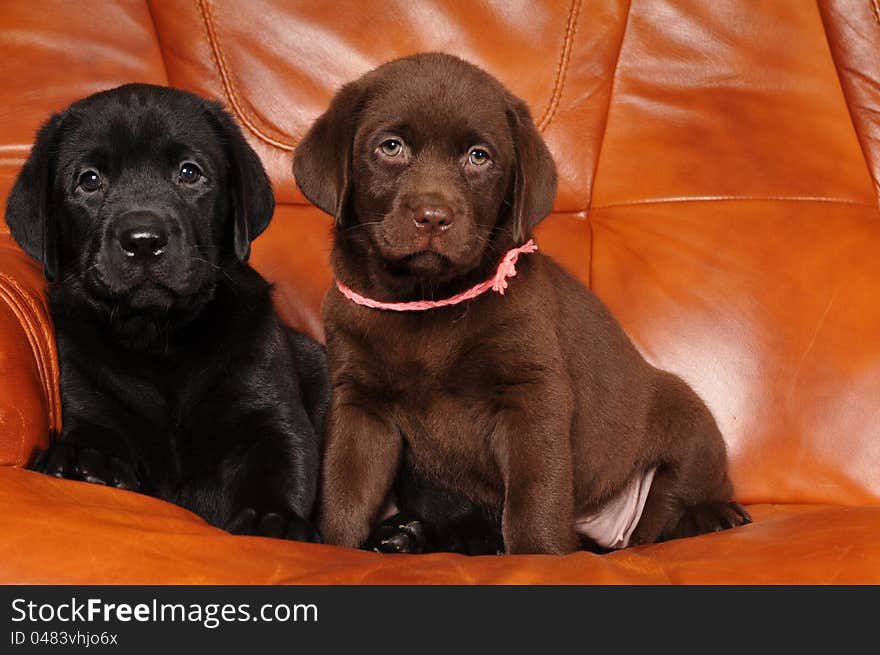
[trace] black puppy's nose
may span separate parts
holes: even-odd
[[[425,227],[441,231],[448,229],[451,225],[453,221],[453,211],[450,207],[440,204],[420,204],[413,209],[413,219],[418,227]]]
[[[160,226],[154,224],[146,226],[137,226],[124,229],[119,233],[117,238],[122,249],[127,256],[140,261],[148,261],[158,258],[163,254],[168,242],[167,232]]]

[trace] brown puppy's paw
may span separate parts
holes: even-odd
[[[426,530],[420,520],[401,514],[397,514],[382,522],[374,531],[361,548],[365,550],[371,550],[381,553],[395,553],[420,554],[425,552],[427,544]]]
[[[717,532],[747,524],[752,522],[751,516],[743,506],[735,502],[709,502],[691,506],[686,509],[673,533],[669,538],[688,537],[711,532]]]

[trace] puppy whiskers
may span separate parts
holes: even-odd
[[[231,281],[233,281],[231,277],[226,270],[210,261],[201,257],[189,256],[189,261],[196,261],[204,263],[218,271],[220,271],[225,277]]]
[[[70,281],[75,278],[79,277],[83,278],[87,274],[94,269],[98,267],[98,263],[96,263],[80,271],[76,271],[72,273],[59,282],[59,284],[64,284]]]
[[[344,228],[342,231],[346,233],[351,232],[355,230],[364,228],[375,225],[379,225],[384,221],[369,221],[371,222],[360,223]]]

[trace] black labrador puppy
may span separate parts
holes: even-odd
[[[44,266],[60,361],[63,430],[48,451],[39,455],[32,467],[50,475],[134,490],[174,502],[231,531],[304,540],[320,539],[310,520],[316,496],[322,432],[329,391],[324,350],[317,342],[282,325],[273,308],[270,285],[248,265],[251,241],[267,227],[275,207],[270,182],[255,152],[220,105],[183,91],[144,84],[130,84],[84,98],[46,121],[8,199],[6,219],[17,242]]]

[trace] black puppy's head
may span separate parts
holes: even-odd
[[[43,125],[7,202],[6,219],[12,234],[25,251],[42,262],[47,277],[58,285],[79,284],[91,301],[124,311],[162,314],[205,298],[224,262],[247,261],[251,241],[268,225],[274,206],[270,183],[258,158],[220,105],[181,90],[142,84],[130,84],[81,99]]]
[[[337,237],[368,241],[368,250],[383,258],[389,271],[442,282],[471,271],[488,257],[496,261],[503,251],[522,242],[531,229],[551,211],[556,189],[555,165],[525,105],[485,71],[454,56],[429,52],[389,62],[342,88],[296,149],[293,168],[297,183],[308,200],[337,219]]]

